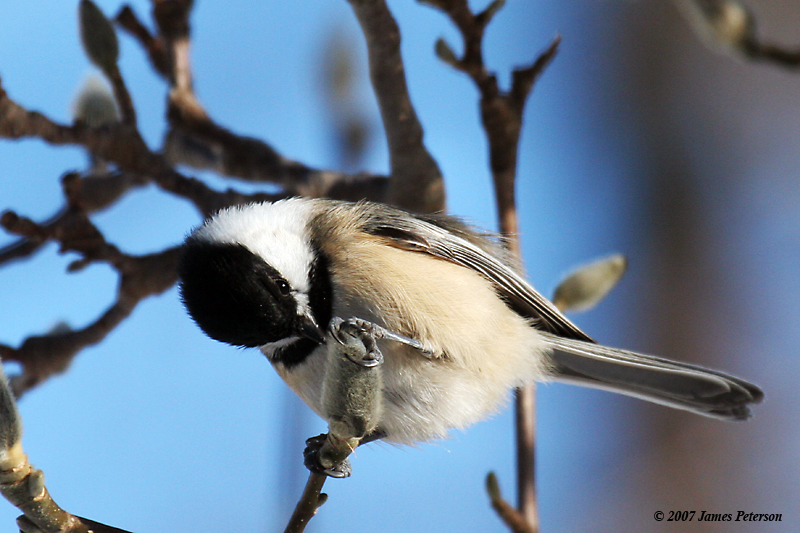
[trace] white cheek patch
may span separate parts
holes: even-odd
[[[314,254],[305,232],[311,213],[312,202],[297,198],[270,203],[264,203],[233,207],[221,211],[195,232],[195,236],[211,242],[242,244],[252,252],[262,258],[286,279],[294,291],[305,293],[310,289],[309,270],[314,261]]]

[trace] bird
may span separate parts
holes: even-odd
[[[290,198],[225,208],[209,218],[185,239],[179,266],[179,288],[182,301],[193,320],[211,338],[238,347],[258,348],[292,390],[330,425],[347,404],[334,353],[348,338],[373,337],[375,361],[359,361],[362,367],[378,366],[378,378],[367,381],[363,393],[376,399],[365,408],[369,423],[362,429],[364,441],[378,439],[395,444],[417,444],[447,437],[453,430],[466,428],[500,411],[512,390],[532,381],[569,383],[611,391],[722,420],[744,420],[751,416],[750,407],[765,397],[760,387],[732,375],[691,364],[600,345],[582,331],[527,281],[499,238],[446,214],[418,214],[371,201],[348,202],[326,199]]]

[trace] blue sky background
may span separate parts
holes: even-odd
[[[665,146],[682,155],[683,178],[702,217],[701,264],[666,294],[705,320],[697,326],[707,333],[696,353],[668,353],[672,357],[719,366],[761,384],[769,398],[748,424],[723,424],[604,393],[557,385],[538,387],[538,487],[543,531],[679,531],[677,524],[654,523],[655,510],[783,512],[782,524],[726,524],[724,531],[796,531],[800,519],[796,488],[800,479],[798,392],[800,213],[800,110],[796,104],[800,78],[772,67],[749,65],[709,51],[692,35],[669,2],[509,1],[487,32],[486,57],[506,87],[510,67],[531,61],[558,32],[564,38],[558,58],[537,85],[526,111],[518,185],[525,266],[535,285],[548,296],[565,270],[609,252],[627,253],[631,267],[622,284],[597,309],[574,318],[590,335],[605,343],[651,352],[667,344],[660,335],[658,272],[667,271],[652,201],[666,194],[652,179],[663,168]],[[306,478],[300,460],[304,438],[325,431],[324,424],[300,406],[258,352],[233,349],[206,339],[183,312],[174,290],[146,301],[102,343],[81,353],[67,373],[31,392],[19,404],[25,424],[24,447],[58,503],[71,512],[133,531],[281,531]],[[361,55],[363,108],[377,131],[381,122],[366,78],[362,38],[348,3],[316,0],[223,3],[199,0],[194,10],[192,54],[196,91],[211,116],[234,131],[266,140],[285,156],[325,169],[337,165],[320,81],[324,46],[331,31],[345,32]],[[310,525],[311,531],[504,531],[482,490],[487,471],[496,471],[507,499],[515,501],[512,414],[509,410],[446,441],[405,449],[376,444],[357,451],[352,479],[326,483],[330,499]],[[449,210],[488,228],[494,228],[493,199],[474,86],[433,57],[433,42],[442,35],[458,50],[459,36],[443,15],[413,1],[389,2],[400,24],[410,92],[426,132],[425,141],[446,175]],[[0,74],[4,88],[18,103],[69,123],[71,103],[85,77],[95,72],[82,53],[77,30],[77,2],[10,2],[0,20]],[[72,257],[59,255],[51,243],[33,259],[0,269],[0,342],[15,345],[63,320],[78,328],[96,319],[113,301],[117,276],[103,265],[66,275]],[[0,206],[41,221],[63,205],[58,178],[67,170],[86,168],[83,151],[27,140],[0,143]],[[151,188],[131,193],[113,208],[93,217],[108,239],[128,253],[148,253],[177,243],[200,221],[190,204]],[[145,139],[156,148],[164,135],[165,85],[152,71],[138,44],[121,35],[121,68],[134,100]],[[764,32],[783,42],[797,42],[798,7],[777,1],[754,2]],[[375,173],[388,171],[385,143],[377,134],[370,145],[364,168]],[[670,435],[652,427],[666,417],[689,453],[674,454],[660,443]],[[690,478],[658,476],[660,460],[697,473]],[[0,528],[11,531],[18,511],[0,501]],[[97,3],[110,16],[122,5],[109,0]],[[146,19],[150,2],[138,0],[131,4]],[[229,183],[187,170],[221,189]],[[716,455],[691,450],[720,449]]]

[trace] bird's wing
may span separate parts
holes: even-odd
[[[419,216],[396,210],[383,210],[377,214],[373,213],[365,222],[364,231],[384,239],[389,245],[406,250],[427,254],[474,270],[493,283],[499,295],[519,314],[534,321],[535,327],[562,337],[584,341],[595,342],[567,318],[549,301],[539,293],[519,274],[501,259],[502,253],[493,242],[471,230],[457,219],[446,216]]]

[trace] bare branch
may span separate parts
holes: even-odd
[[[96,533],[128,533],[121,530],[71,515],[62,509],[55,503],[45,487],[43,472],[34,468],[30,464],[21,444],[22,425],[15,399],[0,365],[0,492],[7,500],[26,514],[16,519],[22,533],[89,533],[89,527]]]
[[[85,328],[79,330],[62,332],[29,337],[16,349],[6,345],[0,345],[0,358],[6,361],[16,361],[22,365],[22,373],[11,377],[11,385],[17,398],[21,397],[27,392],[50,378],[66,371],[77,354],[86,347],[99,343],[132,312],[133,307],[130,303],[118,301],[97,320]]]
[[[486,488],[489,495],[491,504],[501,519],[509,528],[514,533],[535,533],[536,529],[531,524],[527,522],[524,516],[510,505],[507,501],[503,499],[499,487],[496,476],[493,471],[487,475],[486,482]]]
[[[770,62],[786,68],[790,68],[794,69],[800,67],[800,49],[796,49],[790,50],[774,44],[757,41],[749,41],[743,45],[743,52],[745,56],[752,60],[766,62]]]
[[[139,19],[131,6],[126,4],[121,9],[116,16],[114,20],[119,26],[137,40],[147,52],[152,65],[159,74],[166,78],[169,78],[169,59],[167,58],[164,40],[160,36],[154,37],[143,23]]]
[[[518,221],[515,197],[515,186],[519,141],[525,104],[535,81],[555,55],[560,39],[556,38],[531,66],[514,70],[512,78],[512,86],[508,92],[501,92],[495,75],[486,69],[482,52],[482,41],[486,26],[503,4],[502,0],[493,2],[482,12],[476,15],[470,10],[467,0],[423,0],[427,3],[444,11],[461,32],[464,44],[464,53],[460,59],[437,43],[437,53],[449,64],[470,76],[481,94],[480,105],[482,123],[488,139],[490,166],[493,176],[500,230],[512,255],[518,258],[520,254],[518,239]],[[518,507],[525,521],[532,526],[534,531],[538,529],[538,515],[536,507],[535,474],[535,387],[531,384],[518,389],[515,396],[516,420]]]
[[[423,143],[423,130],[409,97],[400,49],[400,34],[399,29],[384,0],[349,0],[359,21],[367,43],[371,80],[379,105],[388,143],[391,168],[391,177],[388,193],[389,203],[422,212],[436,212],[444,209],[444,187],[440,169]]]
[[[118,66],[115,64],[106,74],[111,84],[113,91],[115,100],[119,106],[121,115],[122,122],[132,127],[136,127],[136,113],[131,96],[126,86]]]
[[[311,472],[302,495],[286,528],[284,533],[302,533],[310,520],[316,513],[319,507],[324,504],[327,499],[327,495],[321,492],[327,476]]]
[[[91,174],[80,177],[82,193],[82,207],[88,215],[103,210],[117,201],[128,191],[133,188],[142,186],[150,181],[145,177],[137,174],[118,172],[110,172],[99,175]],[[39,250],[44,241],[35,237],[30,238],[23,238],[0,249],[0,266],[11,261],[27,257]],[[68,211],[66,206],[40,225],[47,231],[52,231],[54,226],[63,223]]]
[[[36,137],[54,145],[81,145],[95,156],[107,161],[113,162],[123,169],[144,174],[152,173],[152,169],[162,167],[160,158],[150,151],[135,128],[127,124],[108,124],[94,128],[79,122],[71,126],[59,124],[40,113],[27,110],[12,100],[0,85],[0,137],[12,139]]]
[[[530,66],[513,70],[512,78],[512,85],[509,96],[512,104],[519,109],[520,114],[523,112],[525,104],[534,84],[538,78],[554,58],[561,40],[560,36],[556,36],[549,47],[543,52],[539,56]]]
[[[8,210],[3,214],[0,221],[6,230],[34,242],[59,241],[61,253],[70,251],[79,253],[83,258],[69,266],[73,271],[84,267],[92,262],[105,262],[120,273],[120,283],[116,302],[95,322],[80,330],[56,331],[46,335],[29,337],[16,349],[0,344],[0,358],[21,362],[23,366],[22,374],[14,379],[13,385],[18,396],[50,377],[65,371],[73,359],[83,348],[98,343],[123,320],[129,315],[140,300],[154,294],[161,294],[177,281],[178,248],[171,248],[159,253],[142,256],[131,256],[123,253],[115,246],[108,243],[81,207],[80,177],[68,174],[63,181],[68,204],[65,212],[49,225],[43,226]]]
[[[164,190],[191,201],[203,215],[207,216],[223,207],[245,202],[271,200],[287,195],[261,194],[247,195],[231,190],[220,192],[215,191],[197,179],[185,176],[178,172],[160,155],[150,151],[136,129],[124,124],[110,124],[93,128],[81,123],[70,126],[58,124],[40,113],[26,110],[10,99],[0,86],[0,137],[11,138],[36,137],[55,145],[81,145],[97,157],[116,164],[119,168],[142,177],[146,176]],[[316,188],[297,189],[297,193],[305,192],[321,194],[329,193],[338,185],[337,181],[345,182],[336,190],[350,191],[353,187],[347,177],[339,174],[327,175],[320,172],[317,176]],[[371,190],[376,188],[373,183]]]
[[[189,26],[190,2],[182,2],[180,6],[162,8],[155,14],[161,34],[153,37],[128,6],[117,17],[117,22],[134,34],[147,51],[154,67],[173,87],[170,94],[167,116],[171,127],[165,139],[163,152],[167,164],[185,164],[198,169],[212,170],[223,176],[235,177],[246,181],[275,183],[284,189],[282,196],[328,197],[351,200],[366,199],[381,201],[386,200],[388,180],[383,176],[370,174],[351,174],[315,169],[284,157],[268,144],[258,139],[235,134],[212,120],[203,108],[193,91],[189,58]],[[228,198],[220,200],[213,191],[203,190],[205,186],[177,179],[174,175],[165,182],[183,181],[172,186],[160,183],[165,189],[189,197],[207,214],[225,205],[231,205],[239,201],[253,201],[268,199],[265,195],[257,198],[241,197],[238,201],[236,192],[227,191]]]
[[[536,491],[536,472],[535,453],[536,435],[535,384],[528,384],[515,390],[515,432],[517,459],[517,507],[526,522],[532,525],[534,532],[538,532],[538,524],[539,520]]]

